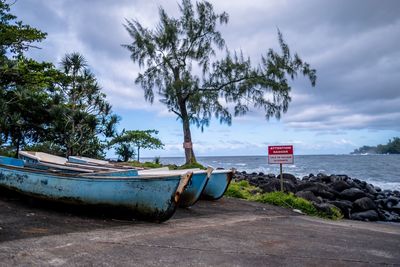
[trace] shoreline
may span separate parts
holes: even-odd
[[[400,156],[396,155],[372,155],[368,156],[354,155],[325,155],[321,156],[315,155],[309,155],[303,156],[295,155],[294,165],[283,165],[283,171],[291,173],[301,178],[312,173],[346,174],[346,175],[363,180],[378,186],[383,189],[400,190]],[[204,157],[197,157],[198,162],[205,166],[220,167],[227,169],[235,168],[237,170],[250,172],[279,173],[279,165],[268,164],[267,155],[261,156],[228,156],[216,157],[212,156]],[[161,164],[175,164],[180,165],[184,164],[184,157],[177,157],[175,158],[160,158]],[[142,158],[151,162],[153,159]]]
[[[301,179],[290,173],[283,173],[283,179],[284,191],[305,199],[311,202],[317,210],[326,212],[334,207],[338,208],[346,219],[365,221],[400,222],[400,191],[383,189],[377,186],[344,174],[340,175],[328,175],[321,173],[315,175],[311,173],[307,176],[302,177]],[[245,171],[237,171],[234,175],[234,181],[239,182],[244,180],[248,181],[250,185],[255,186],[261,189],[263,193],[268,193],[276,191],[280,191],[280,175],[259,173],[248,173]]]

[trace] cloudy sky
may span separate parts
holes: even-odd
[[[359,146],[386,143],[389,138],[400,135],[400,1],[334,0],[329,1],[311,0],[249,0],[213,1],[216,12],[226,11],[230,17],[229,24],[219,27],[230,50],[240,49],[257,63],[261,55],[269,48],[277,48],[277,27],[281,30],[291,49],[295,51],[317,71],[317,85],[313,89],[302,76],[292,83],[292,101],[288,111],[280,121],[272,120],[266,121],[260,111],[254,110],[245,116],[234,119],[232,126],[221,125],[215,120],[204,132],[192,127],[194,147],[196,155],[265,155],[268,144],[295,144],[295,154],[327,154],[348,153]],[[178,16],[177,1],[131,0],[18,0],[12,7],[12,11],[23,21],[48,33],[47,39],[40,44],[41,50],[31,50],[29,55],[38,60],[49,61],[57,65],[65,53],[79,52],[84,55],[117,114],[122,117],[119,129],[159,129],[159,136],[166,145],[164,150],[143,152],[144,156],[183,156],[181,123],[159,103],[149,104],[144,101],[143,90],[133,82],[140,69],[129,59],[129,52],[120,45],[132,42],[123,26],[125,19],[137,19],[147,27],[153,28],[158,22],[158,6],[163,6],[170,15]]]

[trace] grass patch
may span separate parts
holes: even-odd
[[[128,163],[130,164],[130,165],[134,167],[151,168],[158,168],[163,167],[163,165],[159,163],[151,162],[146,162],[142,163],[137,161],[133,161]]]
[[[199,163],[195,162],[196,163],[185,164],[177,168],[180,169],[192,169],[196,168],[205,169],[207,168],[205,167]]]
[[[258,202],[271,204],[287,208],[293,209],[297,209],[308,215],[331,219],[335,219],[334,220],[343,218],[343,216],[338,208],[331,208],[329,212],[322,212],[317,210],[311,202],[305,199],[296,196],[292,193],[276,192],[266,193],[262,194],[260,189],[258,187],[252,186],[247,181],[243,180],[244,181],[236,182],[232,181],[225,195],[231,197],[239,198]]]
[[[149,168],[156,168],[167,167],[171,170],[175,170],[192,169],[197,168],[206,170],[205,169],[207,168],[202,165],[198,163],[187,164],[181,165],[183,166],[178,166],[174,164],[165,165],[161,164],[159,160],[155,160],[154,162],[142,162],[144,163],[137,161],[131,161],[128,163],[129,165],[134,167]]]
[[[260,193],[261,193],[261,191],[258,187],[252,186],[245,180],[243,180],[239,182],[234,182],[233,180],[225,193],[226,196],[244,199],[249,200],[256,200],[256,195]]]

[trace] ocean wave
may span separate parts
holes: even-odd
[[[400,191],[400,182],[387,182],[374,180],[368,179],[367,178],[366,182],[378,187],[382,189],[383,190],[396,190]]]

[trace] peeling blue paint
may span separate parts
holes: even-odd
[[[176,208],[180,196],[190,179],[192,174],[185,180],[179,193],[178,187],[181,181],[181,175],[144,176],[114,177],[99,176],[97,177],[55,174],[36,170],[0,165],[0,185],[27,194],[37,196],[48,199],[74,203],[79,203],[101,205],[110,205],[126,207],[134,211],[137,216],[160,221],[164,221],[172,216]]]
[[[213,171],[209,180],[203,192],[201,197],[205,199],[214,200],[216,200],[222,197],[227,189],[230,183],[233,176],[233,171],[229,170],[217,170]]]

